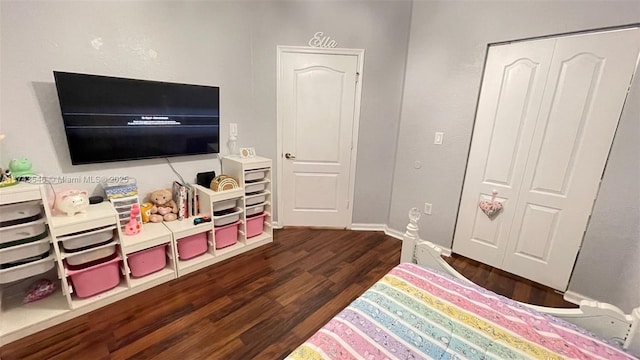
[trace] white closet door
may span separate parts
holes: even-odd
[[[640,30],[635,29],[558,38],[545,91],[516,208],[509,241],[502,269],[560,290],[565,290],[588,222],[604,168],[640,50]]]
[[[625,29],[501,45],[490,48],[476,117],[476,121],[453,246],[455,252],[560,290],[565,290],[586,228],[612,141],[640,51],[640,29]],[[503,202],[505,210],[491,221],[478,209],[478,201],[490,199],[492,190],[498,190],[497,200]]]
[[[515,210],[515,204],[521,183],[538,113],[542,99],[547,74],[553,51],[555,40],[541,40],[530,42],[496,46],[489,49],[477,112],[475,125],[453,246],[453,251],[495,267],[501,267]],[[504,203],[504,211],[491,221],[478,207],[478,201],[490,199],[494,190],[499,191],[496,200]]]

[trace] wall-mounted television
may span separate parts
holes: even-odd
[[[82,164],[212,153],[219,153],[219,87],[132,79],[97,75],[53,71],[72,164]]]

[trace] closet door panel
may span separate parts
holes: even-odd
[[[524,171],[524,167],[541,101],[554,44],[554,40],[541,40],[526,44],[519,43],[502,46],[494,46],[489,49],[476,117],[476,121],[453,246],[455,252],[496,267],[501,265],[515,208],[516,199]],[[479,209],[478,202],[482,200],[491,200],[493,190],[498,192],[496,199],[505,205],[504,210],[497,217],[490,219]]]
[[[640,47],[640,30],[631,29],[558,38],[531,146],[517,203],[509,241],[502,268],[508,271],[562,291],[566,288],[597,193],[601,177],[635,67]],[[534,226],[539,231],[530,231]]]

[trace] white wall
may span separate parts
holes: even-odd
[[[413,8],[408,59],[389,222],[390,228],[403,229],[407,222],[408,208],[415,206],[422,208],[425,202],[433,203],[433,216],[423,215],[420,221],[421,237],[447,247],[451,247],[471,136],[486,47],[490,43],[640,22],[640,2],[532,1],[470,1],[450,2],[415,1]],[[637,227],[638,217],[620,223],[625,229],[624,234],[636,234],[635,240],[626,235],[619,236],[614,227],[605,218],[607,238],[596,236],[587,238],[579,262],[584,258],[594,261],[587,266],[577,267],[573,278],[588,277],[600,270],[597,283],[584,279],[574,291],[616,304],[640,304],[640,295],[636,287],[631,290],[634,294],[617,294],[598,291],[606,280],[617,278],[616,267],[609,264],[618,262],[637,247]],[[617,205],[630,206],[636,212],[639,206],[638,201],[621,203],[614,199],[605,208],[612,208]],[[435,131],[444,131],[444,145],[432,145]],[[628,273],[630,284],[637,284],[640,272]],[[626,176],[624,170],[615,175],[605,177],[605,181]],[[628,117],[638,120],[640,113],[635,109]],[[598,222],[602,212],[596,212],[591,222]],[[637,131],[631,135],[636,144],[640,141]],[[627,103],[638,104],[640,99],[637,95]],[[590,248],[586,243],[607,242]],[[627,162],[635,157],[624,156],[621,161]],[[631,256],[634,263],[639,263],[639,256]],[[414,168],[415,161],[422,163],[419,169]],[[620,156],[620,152],[613,152],[612,158]],[[634,185],[637,192],[639,184],[637,180]],[[606,246],[608,251],[599,253]],[[602,197],[609,196],[603,192]]]
[[[621,117],[592,216],[569,286],[569,290],[594,299],[612,299],[613,303],[627,312],[640,305],[640,116],[640,73],[637,73]]]
[[[168,186],[175,179],[164,159],[74,166],[70,163],[52,72],[57,70],[156,80],[221,86],[221,151],[226,154],[227,124],[235,121],[239,126],[239,146],[255,146],[257,154],[276,159],[276,45],[305,46],[316,31],[323,31],[337,41],[340,47],[366,48],[356,188],[354,222],[384,223],[388,215],[392,177],[391,166],[395,149],[410,19],[411,3],[406,1],[356,2],[301,2],[267,1],[245,2],[229,1],[139,2],[1,1],[0,8],[1,73],[0,130],[8,136],[0,145],[0,167],[5,166],[12,157],[25,156],[32,160],[35,170],[50,176],[66,175],[125,176],[135,177],[142,192]],[[213,169],[219,172],[219,163],[214,155],[170,158],[185,178],[192,181],[197,172]],[[73,184],[72,187],[96,188],[96,184]]]

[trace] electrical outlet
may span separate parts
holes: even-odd
[[[230,123],[229,126],[229,131],[230,137],[237,137],[238,135],[238,130],[237,123]]]
[[[434,144],[439,145],[443,143],[443,132],[437,132],[435,133]]]
[[[424,206],[424,213],[430,215],[431,215],[432,211],[432,204],[430,203],[425,203]]]

